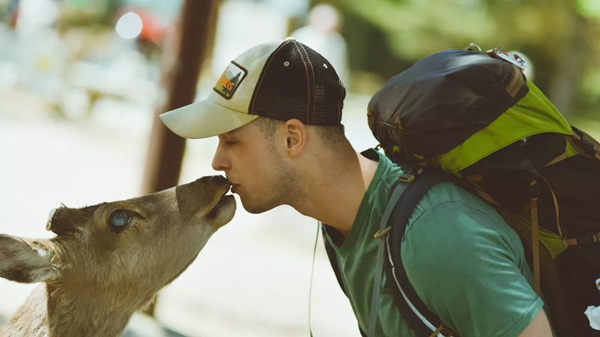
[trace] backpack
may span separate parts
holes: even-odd
[[[540,90],[523,75],[524,63],[520,57],[497,48],[483,53],[472,45],[465,50],[445,50],[426,57],[392,78],[373,96],[368,107],[368,125],[386,155],[407,173],[400,179],[403,186],[399,203],[391,199],[385,227],[389,227],[381,236],[385,243],[385,270],[396,305],[413,330],[424,336],[459,336],[448,330],[435,314],[429,312],[410,285],[402,266],[400,244],[406,223],[414,207],[431,186],[439,182],[451,180],[493,205],[520,237],[534,277],[534,291],[543,295],[550,312],[550,319],[557,336],[598,336],[598,331],[592,329],[584,312],[589,305],[600,305],[600,285],[596,285],[600,272],[600,200],[600,144],[586,133],[570,125]],[[325,241],[327,251],[343,289],[331,249]]]

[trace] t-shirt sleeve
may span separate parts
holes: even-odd
[[[416,292],[431,311],[437,314],[443,322],[463,337],[476,336],[518,336],[529,324],[543,306],[543,301],[533,290],[528,280],[532,277],[525,260],[520,240],[516,234],[498,215],[485,210],[468,206],[461,201],[447,201],[423,212],[411,221],[402,243],[402,259],[408,277]]]

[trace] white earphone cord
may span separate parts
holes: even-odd
[[[317,230],[313,251],[313,257],[311,271],[309,290],[308,313],[308,322],[310,337],[313,337],[311,321],[311,312],[312,296],[312,292],[314,273],[316,257],[316,253],[319,236],[319,234],[322,225],[321,222],[318,222]]]

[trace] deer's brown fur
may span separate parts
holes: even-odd
[[[117,336],[123,331],[133,313],[144,307],[161,288],[168,284],[189,266],[210,237],[217,229],[231,220],[235,211],[235,202],[232,196],[225,196],[230,184],[222,177],[204,177],[194,182],[142,197],[76,209],[61,207],[51,215],[47,227],[58,235],[50,239],[31,240],[0,234],[0,276],[13,281],[26,283],[41,282],[7,324],[0,329],[0,337],[67,337],[71,336],[104,337]],[[116,214],[130,220],[126,226],[110,226]]]

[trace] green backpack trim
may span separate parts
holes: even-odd
[[[542,227],[539,227],[539,240],[547,249],[550,253],[553,259],[554,259],[568,247],[564,243],[562,238],[557,234]],[[515,216],[524,227],[531,233],[531,218],[529,214],[525,213],[514,213]]]
[[[439,164],[444,170],[455,174],[485,157],[521,139],[537,134],[550,132],[571,135],[573,132],[569,124],[556,108],[532,82],[526,81],[530,91],[520,100],[485,128],[471,135],[466,141],[447,152],[439,156]]]

